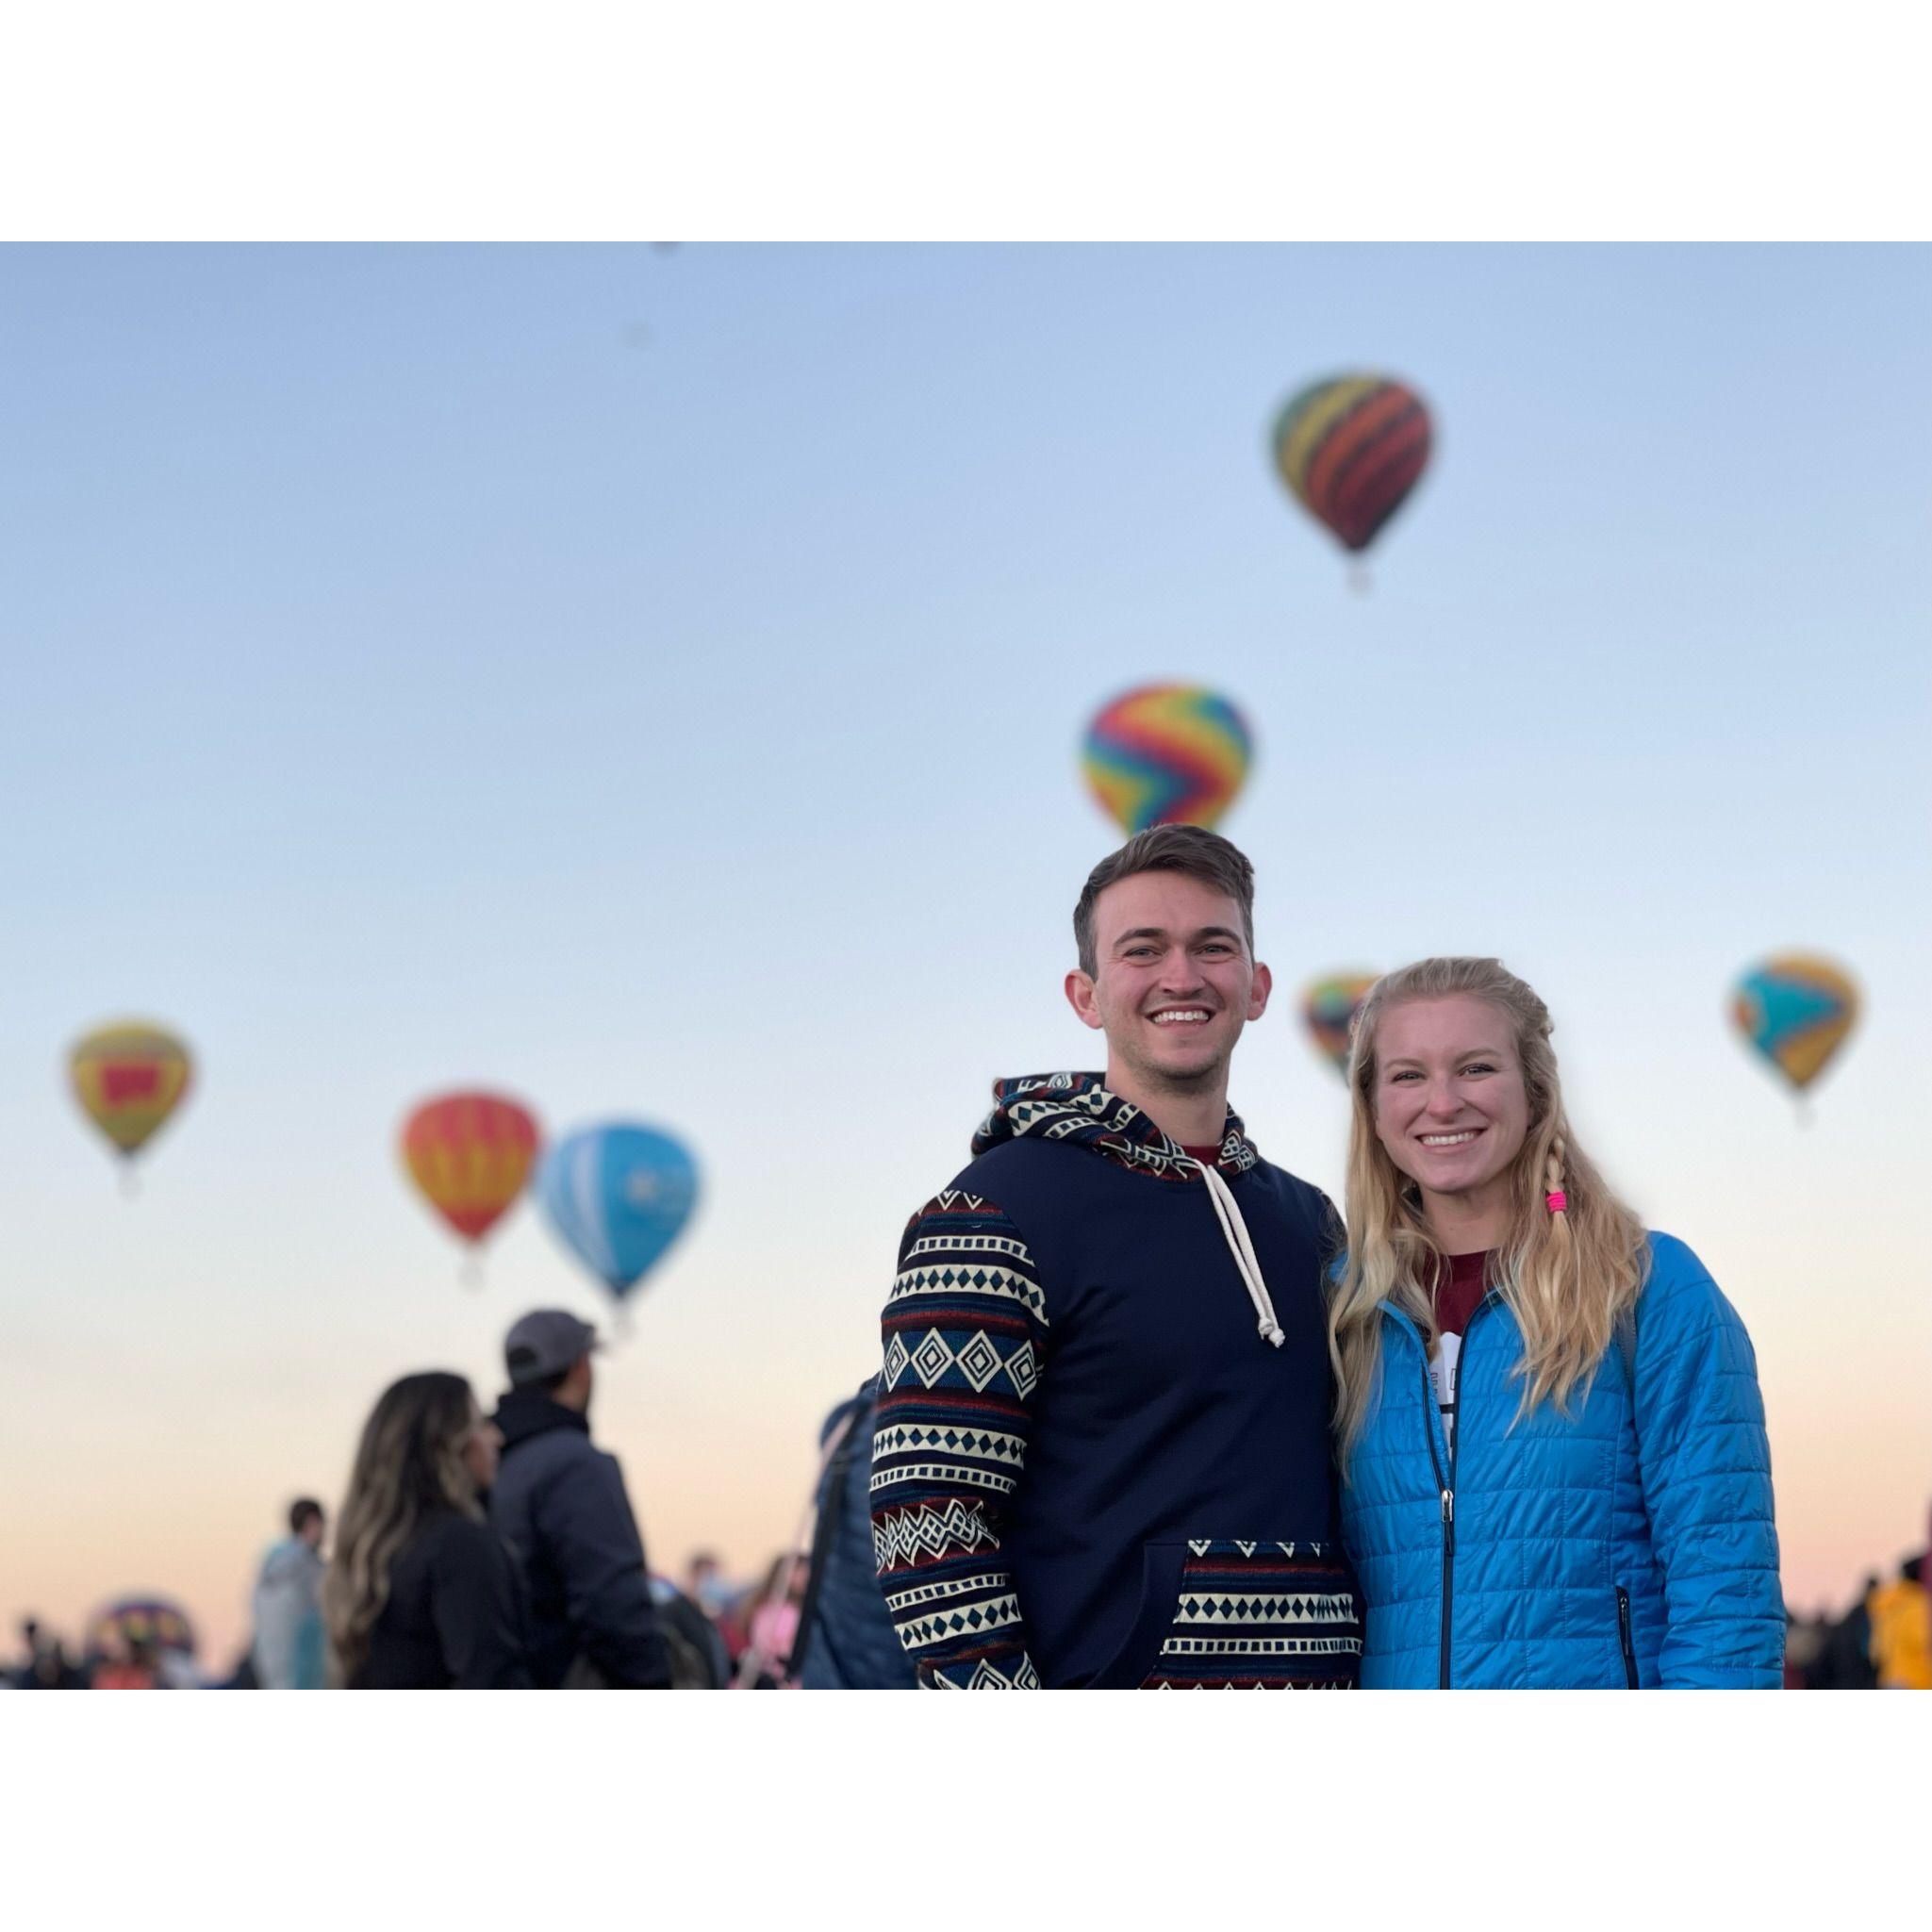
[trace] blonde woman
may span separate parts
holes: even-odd
[[[333,1682],[352,1688],[527,1688],[529,1683],[520,1585],[508,1549],[484,1520],[482,1500],[495,1476],[502,1439],[462,1377],[443,1371],[405,1376],[383,1393],[363,1429],[322,1593]]]
[[[1691,1249],[1669,1234],[1647,1233],[1577,1146],[1565,1118],[1546,1008],[1533,991],[1493,959],[1428,959],[1381,979],[1360,1014],[1352,1049],[1346,1255],[1334,1273],[1329,1316],[1345,1537],[1366,1607],[1362,1687],[1777,1687],[1784,1628],[1768,1452],[1753,1351],[1741,1321]]]

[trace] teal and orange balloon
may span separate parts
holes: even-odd
[[[1419,396],[1400,382],[1372,374],[1348,374],[1314,382],[1297,392],[1278,414],[1271,444],[1277,471],[1292,496],[1352,554],[1365,551],[1401,506],[1426,470],[1433,443],[1429,413]]]
[[[163,1027],[145,1021],[122,1021],[96,1029],[76,1042],[70,1051],[70,1077],[78,1103],[121,1156],[131,1161],[168,1120],[187,1094],[192,1075],[192,1060],[186,1043]]]
[[[1242,715],[1227,698],[1203,687],[1170,683],[1134,689],[1113,701],[1093,718],[1083,741],[1082,763],[1088,785],[1104,807],[1129,835],[1164,822],[1214,826],[1238,796],[1252,759],[1253,738]]]
[[[1346,1080],[1350,1058],[1353,1028],[1362,1004],[1379,976],[1364,972],[1341,972],[1311,981],[1302,995],[1302,1019],[1315,1046]]]
[[[1775,954],[1744,972],[1734,989],[1731,1011],[1733,1021],[1749,1046],[1766,1059],[1801,1094],[1833,1059],[1858,1017],[1861,999],[1856,983],[1844,968],[1818,955],[1795,951]]]

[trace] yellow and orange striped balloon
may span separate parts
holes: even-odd
[[[131,1159],[168,1119],[187,1092],[193,1065],[186,1044],[163,1028],[149,1022],[123,1021],[93,1030],[75,1044],[70,1052],[70,1073],[75,1094],[84,1111],[122,1155]]]
[[[539,1135],[536,1120],[522,1105],[487,1092],[461,1092],[433,1098],[418,1107],[404,1125],[401,1146],[404,1165],[420,1191],[444,1221],[467,1243],[479,1244],[523,1190],[538,1152]]]

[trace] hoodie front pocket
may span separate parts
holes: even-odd
[[[1169,1618],[1138,1684],[1144,1689],[1248,1687],[1352,1688],[1359,1676],[1362,1632],[1352,1580],[1333,1544],[1205,1538],[1186,1543]]]
[[[1626,1677],[1627,1688],[1633,1690],[1640,1688],[1640,1679],[1634,1653],[1629,1597],[1627,1589],[1616,1585],[1617,1612],[1619,1640]]]
[[[1119,1648],[1092,1680],[1092,1688],[1119,1689],[1137,1687],[1153,1668],[1173,1622],[1188,1552],[1186,1543],[1148,1543],[1143,1545],[1143,1584],[1134,1621]]]

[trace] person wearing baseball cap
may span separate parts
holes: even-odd
[[[522,1568],[529,1599],[532,1681],[538,1688],[669,1688],[670,1659],[651,1593],[644,1547],[617,1459],[590,1440],[588,1412],[594,1382],[592,1354],[601,1346],[594,1327],[564,1310],[546,1309],[526,1313],[510,1328],[504,1346],[509,1386],[493,1418],[504,1438],[501,1467],[489,1501],[490,1521],[515,1550]]]

